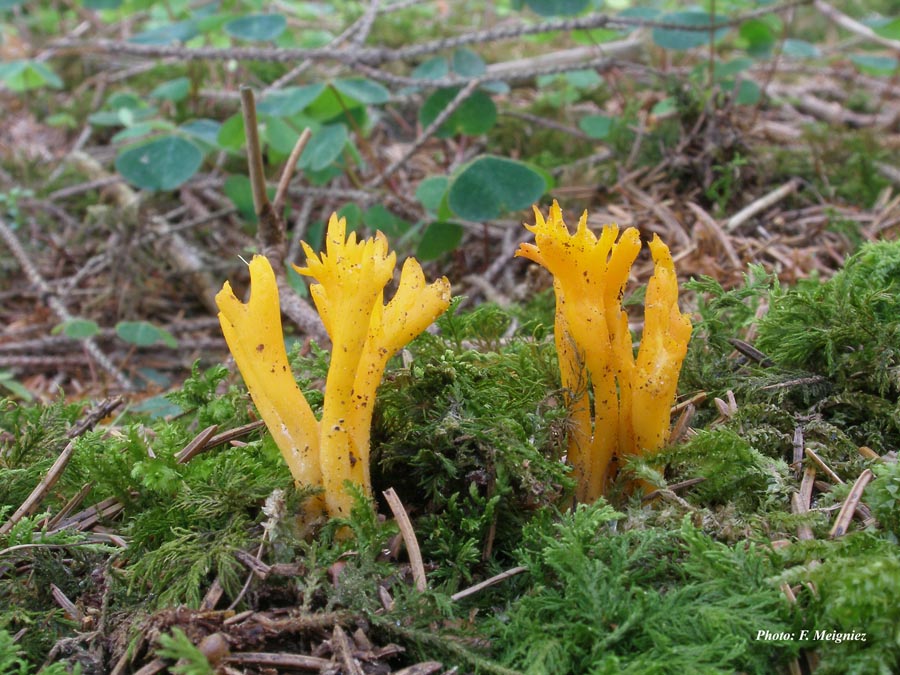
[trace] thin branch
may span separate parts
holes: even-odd
[[[271,206],[276,213],[281,213],[284,207],[290,182],[293,176],[294,170],[303,152],[311,137],[311,130],[307,127],[303,131],[298,138],[292,151],[285,165]]]
[[[148,45],[104,39],[87,42],[75,39],[61,39],[50,44],[48,48],[56,51],[70,49],[88,52],[121,54],[151,58],[177,57],[183,60],[215,60],[260,61],[294,63],[308,59],[315,61],[335,61],[353,67],[360,64],[374,65],[415,58],[465,45],[520,38],[524,36],[559,31],[570,31],[604,27],[635,28],[647,28],[701,32],[735,27],[752,18],[779,13],[795,7],[810,4],[816,0],[789,0],[779,5],[762,7],[725,20],[705,25],[692,25],[602,14],[593,14],[580,18],[548,21],[536,24],[522,23],[473,32],[453,38],[437,40],[399,49],[373,48],[337,48],[332,46],[307,49],[302,48],[210,47],[186,48],[180,45]]]
[[[434,79],[420,79],[396,75],[387,71],[361,63],[354,66],[356,71],[376,80],[398,87],[414,87],[420,89],[433,89],[467,85],[474,80],[478,84],[489,82],[514,82],[528,80],[544,75],[550,75],[591,68],[606,69],[616,64],[615,60],[605,55],[583,61],[559,63],[549,54],[547,63],[540,59],[512,62],[517,63],[527,62],[527,66],[520,68],[509,68],[509,63],[495,64],[489,65],[485,73],[475,77],[468,77],[455,75]],[[636,42],[625,40],[621,43],[631,49]],[[534,64],[539,61],[539,65]]]
[[[81,52],[87,52],[128,55],[149,58],[161,58],[176,57],[182,60],[217,61],[253,61],[283,63],[293,63],[307,59],[318,61],[335,61],[349,65],[361,62],[377,64],[388,60],[391,50],[372,48],[349,49],[326,47],[308,49],[304,48],[210,47],[187,48],[180,45],[147,45],[117,40],[99,39],[89,42],[67,39],[52,42],[50,47],[59,50],[75,50]]]
[[[389,60],[405,60],[459,47],[459,46],[520,38],[524,36],[558,31],[565,32],[598,28],[646,28],[668,30],[681,30],[689,32],[705,32],[738,26],[750,18],[778,13],[797,6],[809,4],[814,0],[793,0],[780,5],[760,8],[725,20],[703,25],[690,25],[628,17],[613,16],[605,14],[594,14],[572,19],[558,19],[535,24],[522,23],[497,27],[449,38],[440,39],[395,50],[391,54]]]
[[[248,170],[255,211],[259,216],[271,207],[267,195],[262,155],[262,148],[259,137],[258,126],[254,94],[252,88],[241,85],[240,90],[242,105],[242,111],[247,149]]]
[[[496,584],[506,579],[524,572],[528,571],[528,568],[523,566],[517,566],[496,575],[479,583],[462,590],[452,595],[451,600],[459,600],[474,594],[486,588]]]
[[[370,0],[369,5],[364,13],[358,22],[359,25],[358,30],[351,39],[352,44],[360,47],[365,43],[371,31],[380,6],[380,0]]]
[[[829,534],[829,538],[836,538],[846,533],[854,514],[860,505],[863,492],[868,483],[874,478],[874,474],[871,469],[865,469],[860,475],[852,487],[846,499],[843,504],[832,528]]]
[[[687,206],[694,214],[699,222],[703,223],[716,240],[718,240],[734,268],[739,269],[742,267],[742,263],[733,246],[730,239],[725,233],[717,221],[699,205],[693,202],[688,202]]]
[[[728,232],[732,232],[744,223],[763,211],[769,208],[791,194],[799,187],[800,183],[798,179],[794,178],[778,188],[755,200],[728,220],[724,229]]]
[[[404,506],[393,488],[388,488],[383,494],[396,520],[407,549],[416,589],[423,593],[427,588],[427,584],[422,557],[413,527]]]
[[[261,251],[268,259],[276,276],[282,312],[307,334],[321,343],[326,343],[328,338],[320,319],[314,310],[295,293],[288,283],[285,270],[286,241],[285,236],[286,227],[281,212],[274,209],[268,199],[259,138],[254,94],[251,88],[243,86],[241,90],[242,108],[247,142],[248,170],[253,195],[255,211],[258,218],[258,235]],[[293,169],[291,164],[283,170],[282,183],[285,178],[284,173],[291,173]]]

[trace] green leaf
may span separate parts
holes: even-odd
[[[317,133],[313,134],[302,154],[298,164],[300,168],[318,171],[330,166],[341,155],[348,140],[348,133],[345,125],[340,123],[323,126]]]
[[[95,10],[107,10],[116,9],[120,7],[122,3],[122,0],[82,0],[82,3],[85,8]]]
[[[218,145],[224,149],[235,150],[240,150],[244,145],[246,141],[243,119],[240,114],[235,114],[224,122],[221,126],[218,133],[217,140]]]
[[[390,100],[390,92],[383,86],[377,82],[363,78],[351,78],[349,79],[337,79],[332,82],[333,86],[341,93],[352,98],[357,101],[367,104],[374,105],[386,103]]]
[[[594,46],[621,39],[622,35],[622,30],[607,28],[597,28],[593,29],[588,29],[576,30],[571,33],[571,38],[574,43],[583,45]]]
[[[655,44],[664,48],[676,50],[685,50],[709,44],[710,35],[709,31],[697,30],[685,30],[654,28],[652,32],[652,38]],[[679,24],[687,26],[708,26],[713,24],[714,17],[707,12],[696,10],[669,13],[659,18],[660,22],[670,24]],[[717,30],[713,38],[717,39],[728,32],[727,27]],[[716,22],[720,19],[716,18]]]
[[[71,129],[75,129],[78,125],[76,118],[71,113],[65,112],[60,112],[48,116],[44,121],[50,126]]]
[[[12,372],[5,370],[0,370],[0,387],[4,388],[21,399],[27,402],[33,400],[33,396],[26,387],[16,380]],[[28,672],[24,668],[18,672]],[[16,672],[14,671],[3,671],[6,672]]]
[[[171,190],[182,184],[195,174],[202,162],[203,154],[196,145],[178,136],[164,136],[139,146],[128,149],[119,154],[115,163],[117,171],[130,183],[142,189],[151,190]]]
[[[655,116],[665,115],[671,113],[676,112],[678,108],[677,100],[673,97],[667,97],[662,99],[655,104],[651,110],[651,114]]]
[[[217,121],[210,119],[200,118],[187,121],[179,127],[179,130],[204,144],[214,147],[218,145],[218,137],[222,125]]]
[[[113,143],[117,144],[123,141],[132,140],[147,136],[156,131],[162,130],[169,132],[174,131],[174,126],[166,120],[155,119],[144,122],[138,122],[120,131],[113,136],[111,140]]]
[[[231,175],[226,178],[223,187],[223,192],[231,201],[245,220],[251,223],[256,223],[258,219],[255,212],[255,207],[253,201],[252,188],[248,177],[244,175]]]
[[[365,127],[365,105],[348,94],[340,92],[333,86],[325,86],[320,95],[305,109],[305,113],[314,119],[324,123],[334,123],[346,121],[348,111],[356,120],[357,124],[361,127]]]
[[[146,398],[140,402],[129,407],[129,411],[134,413],[147,415],[152,419],[162,419],[168,417],[174,417],[184,412],[182,408],[168,399],[166,394]]]
[[[106,102],[103,109],[88,116],[88,121],[95,126],[127,126],[151,118],[157,114],[157,107],[149,106],[134,94],[123,92],[119,92],[110,97]]]
[[[653,21],[657,20],[661,13],[659,9],[651,7],[629,7],[619,12],[617,16],[622,18],[637,19],[647,21]],[[639,26],[625,26],[622,30],[629,32],[636,30]]]
[[[536,13],[544,17],[555,16],[568,16],[578,14],[587,8],[590,4],[590,0],[525,0],[525,3]]]
[[[374,204],[363,213],[362,222],[368,227],[373,229],[382,231],[390,240],[399,237],[409,229],[410,224],[406,221],[396,216],[381,204]]]
[[[544,192],[546,186],[544,178],[525,164],[505,158],[487,155],[480,157],[463,167],[451,184],[448,194],[449,207],[460,217],[468,220],[479,221],[493,219],[506,212],[525,208],[536,202]]]
[[[616,118],[604,115],[587,115],[579,120],[578,127],[586,134],[592,138],[600,139],[604,139],[608,137],[612,129]]]
[[[459,48],[453,53],[452,60],[452,68],[453,72],[460,76],[467,77],[476,77],[486,73],[486,66],[484,61],[480,55],[469,49],[465,48]]]
[[[225,24],[224,28],[226,32],[236,38],[249,41],[266,41],[275,40],[285,29],[287,24],[285,16],[279,14],[250,14],[235,19]]]
[[[102,110],[92,114],[88,117],[88,121],[93,125],[102,127],[129,126],[143,122],[155,116],[157,112],[156,107],[144,108],[121,107],[114,110]]]
[[[461,225],[451,222],[436,221],[429,224],[424,232],[416,250],[416,257],[422,261],[434,260],[446,253],[455,249],[461,241],[465,230]]]
[[[116,333],[122,340],[140,347],[150,346],[159,342],[173,348],[177,347],[177,341],[170,332],[145,321],[121,321],[116,326]]]
[[[337,216],[340,218],[345,218],[347,222],[347,232],[355,231],[363,223],[363,213],[361,207],[354,202],[349,202],[340,208],[337,212]]]
[[[850,56],[850,60],[855,64],[860,71],[872,75],[889,75],[895,72],[898,66],[898,60],[894,57],[871,54],[856,54]]]
[[[75,318],[56,325],[51,331],[52,335],[61,333],[70,338],[77,339],[83,339],[92,337],[100,333],[100,326],[94,321],[85,319]]]
[[[587,90],[595,88],[603,84],[603,80],[595,70],[587,69],[568,71],[560,76],[570,85],[580,90]]]
[[[0,0],[0,11],[12,9],[21,5],[24,3],[24,0]]]
[[[44,63],[30,60],[16,60],[0,64],[0,81],[4,82],[9,89],[14,92],[22,92],[41,88],[45,86],[58,89],[62,88],[63,84],[59,77]]]
[[[190,89],[190,80],[186,77],[181,77],[165,82],[159,85],[152,90],[149,96],[155,98],[177,102],[183,100],[188,96]]]
[[[129,38],[129,42],[138,44],[159,45],[165,45],[175,42],[185,43],[200,34],[198,28],[197,24],[194,20],[185,21],[168,24],[144,31]]]
[[[742,24],[739,29],[739,35],[747,44],[746,49],[749,54],[755,57],[763,57],[770,54],[776,41],[776,36],[769,24],[762,20],[758,19],[750,19]]]
[[[450,179],[446,176],[431,176],[421,181],[416,191],[415,196],[425,209],[433,214],[437,212],[450,184]]]
[[[443,78],[449,75],[449,65],[447,59],[441,56],[436,56],[418,65],[412,72],[411,76],[415,79],[431,80]]]
[[[441,126],[436,135],[442,138],[450,137],[457,133],[469,135],[479,135],[488,131],[494,126],[497,116],[497,109],[492,99],[486,92],[477,90],[457,108]],[[432,123],[454,98],[461,88],[445,88],[434,91],[419,109],[419,120],[424,128]]]
[[[760,88],[753,80],[741,80],[738,84],[735,91],[735,103],[738,105],[755,105],[761,99],[762,93]]]
[[[787,57],[796,58],[817,58],[822,55],[818,47],[808,41],[790,38],[787,38],[782,45],[782,54]]]
[[[175,675],[213,675],[214,671],[207,658],[201,650],[197,648],[180,628],[174,627],[170,635],[162,634],[159,638],[160,647],[158,651],[158,655],[179,662],[172,667],[171,672]]]
[[[872,27],[876,34],[882,37],[893,40],[900,40],[900,18],[895,18],[880,26]]]
[[[258,109],[260,113],[276,116],[289,116],[299,113],[319,97],[326,86],[321,83],[295,87],[289,87],[266,95],[258,105]]]
[[[745,58],[738,58],[725,62],[716,62],[714,65],[714,80],[721,81],[731,79],[736,75],[752,67],[755,63],[752,59],[744,57]],[[708,69],[707,64],[701,64],[697,66],[702,72]]]
[[[265,142],[274,150],[287,156],[291,152],[299,137],[299,133],[295,129],[282,119],[278,117],[266,117],[262,136]]]

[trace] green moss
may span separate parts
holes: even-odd
[[[523,522],[538,508],[556,502],[570,485],[565,467],[558,458],[566,416],[559,395],[555,396],[557,374],[551,346],[514,337],[497,352],[482,353],[453,346],[462,343],[472,328],[471,319],[452,319],[446,331],[447,339],[429,337],[422,341],[419,353],[410,368],[394,371],[380,388],[373,429],[373,483],[377,486],[395,486],[405,503],[420,504],[426,513],[421,525],[429,534],[422,543],[426,553],[441,571],[438,577],[455,582],[470,579],[472,566],[516,539]],[[477,325],[487,320],[498,330],[497,315],[482,312]]]
[[[896,400],[900,390],[900,242],[883,241],[864,245],[831,280],[823,283],[817,280],[802,281],[795,288],[786,289],[776,286],[772,294],[770,311],[760,322],[758,346],[779,364],[826,375],[843,388]]]
[[[530,590],[511,602],[501,618],[491,621],[504,662],[527,673],[687,673],[768,673],[796,653],[797,647],[790,641],[757,642],[753,639],[761,625],[774,632],[791,630],[793,624],[787,602],[766,579],[776,568],[765,554],[751,546],[718,544],[685,521],[679,530],[634,530],[617,534],[612,526],[621,515],[603,503],[579,507],[556,522],[538,519],[526,529],[518,557],[531,574]]]
[[[777,500],[780,506],[788,501],[790,492],[794,487],[789,479],[787,463],[781,457],[775,458],[761,452],[757,443],[736,428],[719,428],[711,430],[701,430],[685,443],[663,451],[653,458],[652,464],[666,466],[669,482],[699,478],[704,480],[690,490],[688,498],[692,504],[711,506],[730,504],[747,514],[762,509],[768,500]],[[790,439],[785,439],[784,448],[790,451]],[[754,427],[755,432],[761,427]]]
[[[778,579],[792,584],[810,580],[815,586],[800,586],[798,601],[804,615],[803,627],[808,631],[804,647],[815,651],[821,660],[816,673],[890,674],[896,672],[900,662],[900,606],[896,601],[896,590],[900,584],[900,561],[896,542],[890,542],[870,532],[858,532],[833,541],[826,539],[794,545],[783,554],[793,561],[806,563],[787,571]],[[857,639],[842,639],[841,634],[857,635]]]

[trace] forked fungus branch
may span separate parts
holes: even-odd
[[[535,234],[535,244],[522,243],[516,253],[542,265],[553,274],[556,299],[555,336],[562,379],[573,424],[567,454],[577,481],[576,500],[589,503],[603,495],[614,472],[616,459],[653,452],[663,446],[669,437],[669,410],[675,398],[678,378],[691,333],[691,320],[678,309],[678,285],[669,248],[655,236],[649,244],[655,268],[646,293],[644,331],[636,359],[626,316],[621,303],[632,264],[640,251],[640,235],[635,228],[625,229],[620,238],[618,225],[605,225],[598,239],[587,227],[587,212],[582,215],[574,234],[570,234],[555,200],[546,220],[535,207],[535,225],[526,227]],[[588,386],[592,388],[593,402],[588,395]]]

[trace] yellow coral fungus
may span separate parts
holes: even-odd
[[[567,454],[577,480],[576,498],[583,503],[593,501],[603,494],[618,457],[656,450],[668,440],[669,410],[674,399],[678,376],[691,332],[690,319],[679,312],[677,281],[669,249],[655,236],[650,246],[656,268],[647,290],[644,333],[638,355],[635,360],[628,324],[621,302],[632,265],[640,250],[640,236],[635,228],[627,228],[620,237],[617,225],[605,225],[598,239],[588,228],[586,212],[572,235],[564,223],[559,205],[554,201],[546,220],[535,207],[535,226],[525,226],[535,234],[535,244],[522,243],[516,253],[545,267],[553,274],[556,299],[555,339],[560,362],[561,376],[573,425]],[[593,403],[587,395],[588,381],[592,389]]]
[[[220,323],[227,343],[260,415],[264,420],[283,456],[297,484],[317,486],[321,483],[321,472],[319,466],[319,442],[316,418],[293,378],[286,353],[283,335],[277,283],[272,267],[265,257],[256,255],[249,264],[252,292],[248,303],[244,304],[236,297],[227,281],[216,297]]]
[[[318,281],[309,289],[333,345],[321,421],[317,421],[291,376],[283,346],[277,290],[269,262],[257,255],[251,263],[252,295],[247,306],[235,299],[227,282],[217,298],[225,337],[262,417],[278,443],[298,484],[322,485],[329,515],[348,515],[353,501],[344,489],[345,480],[355,484],[370,495],[369,440],[375,393],[388,359],[433,322],[449,305],[450,285],[445,277],[427,285],[419,263],[411,258],[404,263],[396,296],[385,306],[382,291],[392,277],[396,259],[383,234],[358,242],[355,232],[347,236],[345,219],[332,215],[327,228],[325,251],[318,257],[306,243],[307,266],[294,269]]]

